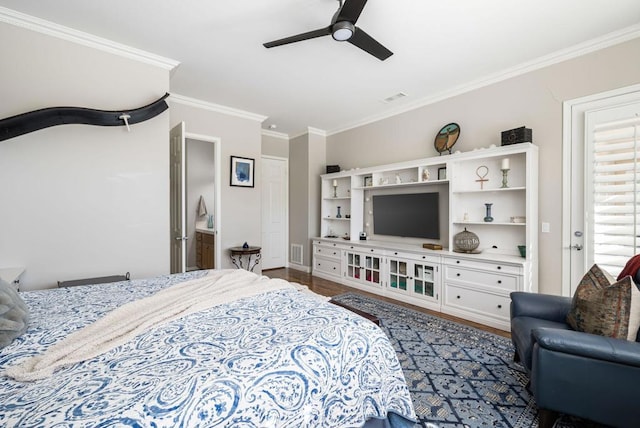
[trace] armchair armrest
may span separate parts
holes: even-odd
[[[572,299],[570,297],[524,292],[511,292],[511,318],[524,316],[564,323],[566,316],[571,308]]]
[[[626,340],[607,337],[576,331],[547,328],[537,328],[532,331],[535,340],[540,347],[553,351],[588,358],[606,361],[633,366],[640,367],[640,343]]]

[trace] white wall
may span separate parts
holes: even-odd
[[[0,266],[27,266],[21,281],[21,289],[54,287],[57,280],[62,280],[131,272],[133,278],[161,274],[169,271],[168,148],[169,111],[151,120],[132,126],[129,134],[124,127],[100,127],[84,125],[61,125],[0,142]],[[44,107],[75,106],[110,110],[131,109],[152,102],[169,91],[169,71],[0,22],[0,59],[0,117],[4,118]]]
[[[221,218],[216,219],[217,239],[221,240],[221,265],[217,268],[234,268],[229,257],[228,248],[241,245],[246,241],[250,245],[261,245],[261,187],[260,178],[255,178],[255,188],[237,187],[230,186],[230,155],[255,159],[254,177],[260,177],[261,135],[261,121],[230,115],[183,103],[170,99],[170,119],[172,127],[181,121],[185,122],[186,132],[201,135],[220,138],[221,144]],[[253,272],[257,272],[261,269],[259,264]]]
[[[275,137],[270,135],[266,135],[263,131],[262,136],[262,145],[261,149],[262,155],[265,155],[283,158],[289,158],[289,138]]]
[[[309,154],[308,133],[290,140],[289,165],[289,238],[290,244],[303,245],[303,263],[307,266],[311,266],[311,260],[310,247],[308,243],[309,237],[310,198],[309,193],[310,176],[309,167]]]
[[[311,239],[320,235],[321,197],[321,184],[320,175],[326,173],[326,136],[311,132],[308,135],[309,152],[307,161],[309,165],[309,186],[308,193],[309,209],[310,215],[308,221],[308,232],[306,244],[309,256],[312,249],[311,244]],[[308,257],[307,262],[311,266],[311,257]]]
[[[321,185],[320,175],[325,173],[326,143],[326,137],[311,131],[291,140],[289,156],[290,163],[289,190],[289,208],[290,212],[289,233],[290,244],[298,244],[303,246],[303,264],[307,267],[311,267],[312,255],[311,239],[320,235]]]
[[[525,125],[533,130],[533,142],[540,148],[539,221],[551,223],[550,233],[541,233],[539,237],[539,290],[544,293],[561,294],[561,262],[562,250],[561,239],[562,196],[562,105],[564,101],[625,86],[640,83],[640,38],[516,77],[402,114],[327,137],[327,164],[340,164],[343,169],[377,165],[438,155],[433,146],[434,137],[441,127],[451,121],[461,125],[461,136],[454,148],[463,152],[500,143],[500,131]]]

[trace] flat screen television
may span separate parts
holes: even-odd
[[[439,193],[432,193],[399,194],[387,195],[373,195],[373,212],[374,234],[391,236],[436,239],[440,239],[439,214]]]

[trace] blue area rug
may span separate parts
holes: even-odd
[[[441,427],[492,427],[526,428],[538,426],[535,402],[525,387],[528,380],[523,368],[513,361],[514,350],[510,339],[355,293],[345,293],[332,299],[377,316],[381,321],[381,326],[388,336],[396,350],[411,392],[420,427],[427,427],[429,423]]]

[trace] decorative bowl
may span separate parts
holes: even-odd
[[[511,216],[510,219],[512,223],[525,223],[526,221],[526,217],[524,216]]]

